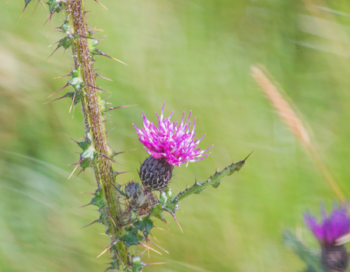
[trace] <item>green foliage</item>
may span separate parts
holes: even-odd
[[[197,180],[195,183],[192,187],[188,188],[181,192],[171,201],[173,204],[180,201],[185,198],[192,194],[198,194],[204,190],[208,185],[212,185],[214,189],[215,188],[218,188],[223,177],[232,175],[235,172],[240,170],[243,166],[246,160],[249,156],[246,159],[237,163],[233,163],[225,168],[220,172],[217,172],[206,181],[202,183],[198,183]]]
[[[307,272],[325,272],[320,261],[320,257],[310,252],[298,239],[292,232],[288,230],[284,230],[283,234],[283,238],[286,245],[292,249],[305,263],[307,266]]]
[[[138,1],[100,0],[110,11],[105,10],[92,1],[86,1],[90,25],[102,29],[107,36],[100,49],[115,54],[128,61],[128,67],[118,67],[102,59],[97,62],[102,74],[114,80],[110,84],[100,79],[99,84],[115,94],[109,101],[118,104],[139,104],[129,111],[113,112],[106,129],[117,128],[109,133],[108,143],[117,150],[131,149],[139,145],[131,123],[138,121],[143,110],[148,117],[165,102],[177,112],[190,109],[202,121],[197,124],[198,135],[206,134],[202,147],[215,143],[211,156],[207,159],[175,170],[171,186],[173,193],[183,190],[187,184],[192,185],[194,175],[201,182],[211,175],[214,166],[222,167],[233,158],[254,150],[254,156],[235,182],[230,181],[219,186],[219,190],[206,190],[206,196],[192,198],[180,203],[183,213],[177,213],[185,232],[179,236],[173,223],[169,224],[175,235],[171,235],[166,231],[152,230],[162,245],[171,244],[171,268],[162,266],[144,267],[145,272],[171,270],[189,272],[200,270],[229,272],[238,271],[282,270],[299,271],[304,264],[296,258],[291,250],[280,246],[280,223],[295,222],[303,228],[301,214],[308,208],[334,196],[308,156],[272,109],[249,75],[249,66],[257,61],[265,65],[284,89],[313,129],[325,162],[338,175],[341,188],[347,188],[350,128],[347,124],[350,115],[347,73],[348,59],[341,56],[335,34],[331,39],[308,34],[300,29],[309,13],[294,1],[178,1]],[[75,114],[74,119],[66,111],[67,100],[49,107],[41,106],[47,95],[65,84],[63,79],[53,81],[52,78],[65,74],[71,67],[71,57],[68,51],[63,57],[61,52],[48,60],[44,61],[51,52],[46,46],[62,38],[52,28],[46,38],[48,24],[41,28],[48,14],[40,3],[33,17],[34,0],[17,24],[23,1],[2,1],[0,3],[1,39],[1,121],[1,200],[7,204],[2,206],[0,271],[22,271],[24,265],[28,271],[100,271],[102,264],[110,261],[107,253],[99,259],[94,258],[105,246],[106,240],[95,235],[104,231],[103,226],[95,224],[92,228],[79,229],[96,217],[96,208],[76,209],[90,200],[79,192],[95,191],[90,169],[76,179],[66,180],[70,170],[66,165],[74,160],[74,148],[61,133],[65,133],[77,139],[82,135],[80,114]],[[141,149],[118,157],[118,171],[134,170],[130,174],[118,176],[118,183],[125,184],[137,176],[136,170],[145,153]],[[350,10],[346,1],[328,1],[328,8],[348,14]],[[343,26],[348,24],[347,17],[332,13],[335,25]],[[66,18],[60,14],[54,14],[53,23]],[[169,261],[152,254],[150,261]],[[322,10],[320,16],[330,15],[331,11]],[[270,20],[280,15],[281,21]],[[25,158],[4,151],[14,152]]]
[[[102,188],[97,190],[94,197],[93,198],[91,202],[91,204],[96,206],[100,208],[101,210],[104,206],[105,208],[106,202],[104,196],[103,190]]]
[[[160,194],[159,202],[161,205],[163,210],[168,212],[172,214],[176,214],[175,213],[178,209],[178,202],[176,199],[175,194],[174,196],[170,188],[165,188]]]
[[[66,49],[70,48],[71,44],[72,44],[71,37],[68,36],[63,38],[58,42],[58,47],[62,47]]]
[[[90,133],[88,133],[84,140],[85,141],[79,142],[77,142],[78,146],[84,151],[88,149],[91,145],[91,137]]]
[[[138,272],[142,270],[142,269],[145,265],[141,260],[141,256],[135,256],[134,255],[133,260],[132,272]]]
[[[141,219],[137,219],[133,224],[136,228],[142,232],[145,237],[147,237],[149,234],[151,230],[154,226],[153,221],[149,218],[151,217],[147,216]]]
[[[139,235],[138,230],[136,227],[130,226],[132,227],[129,227],[125,228],[125,233],[121,239],[124,243],[127,246],[138,245],[139,243],[139,241],[143,241],[144,240],[143,236]]]
[[[61,0],[49,0],[47,3],[47,4],[49,7],[49,11],[51,14],[55,12],[57,13],[61,12],[61,11],[63,7],[63,1]]]

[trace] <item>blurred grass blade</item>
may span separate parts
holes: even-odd
[[[262,91],[264,92],[279,115],[284,122],[291,130],[299,141],[304,145],[315,161],[317,165],[340,200],[343,202],[345,201],[344,195],[335,181],[314,150],[312,146],[310,138],[308,133],[300,118],[297,114],[297,109],[293,109],[291,101],[288,104],[286,95],[282,96],[281,91],[278,91],[276,86],[272,82],[267,75],[266,68],[260,65],[251,66],[252,75],[261,88]],[[264,74],[263,69],[265,72]]]

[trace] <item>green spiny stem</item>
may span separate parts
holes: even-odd
[[[181,228],[175,216],[180,201],[190,195],[199,193],[210,185],[216,188],[220,185],[221,178],[232,174],[242,168],[247,158],[237,163],[233,163],[220,172],[216,171],[208,180],[202,183],[196,182],[192,187],[188,188],[176,195],[172,194],[171,189],[167,188],[161,191],[158,201],[152,192],[132,182],[126,186],[125,193],[115,181],[117,175],[122,173],[115,172],[111,163],[113,157],[119,154],[112,150],[107,143],[104,114],[108,110],[116,109],[121,107],[107,107],[105,100],[101,99],[101,90],[97,87],[95,70],[93,64],[93,55],[101,55],[113,59],[96,48],[99,39],[92,38],[92,33],[87,26],[85,19],[84,0],[49,0],[50,21],[53,13],[64,11],[66,15],[66,20],[60,28],[67,36],[60,40],[54,52],[61,47],[65,49],[72,48],[75,69],[70,74],[71,78],[64,87],[52,94],[53,95],[71,85],[76,91],[69,92],[53,101],[66,97],[72,98],[72,106],[81,101],[86,135],[85,142],[75,142],[84,150],[80,155],[80,159],[71,175],[80,166],[84,170],[88,167],[93,166],[97,187],[94,197],[88,205],[96,205],[99,209],[100,217],[91,223],[99,222],[105,225],[107,230],[106,234],[111,238],[110,244],[100,255],[110,249],[112,256],[111,266],[106,270],[130,272],[140,272],[144,266],[151,265],[141,262],[140,255],[136,255],[136,247],[140,245],[156,252],[156,250],[148,247],[147,242],[153,243],[149,238],[151,231],[155,226],[151,217],[158,218],[166,224],[166,220],[163,214],[164,211],[169,212]],[[126,203],[126,208],[122,209],[119,203],[121,197]],[[32,0],[27,0],[26,5]]]
[[[198,194],[205,189],[208,185],[212,185],[215,189],[216,188],[220,185],[221,178],[223,177],[232,175],[234,172],[238,171],[242,168],[250,154],[245,159],[236,163],[233,163],[225,168],[220,172],[216,171],[216,173],[207,180],[205,182],[201,183],[195,182],[195,183],[192,187],[188,188],[181,192],[175,197],[175,201],[180,201],[185,198],[192,194]]]
[[[161,215],[162,211],[169,212],[175,219],[175,214],[178,209],[179,202],[185,198],[193,194],[199,194],[210,185],[215,188],[218,188],[223,177],[232,175],[234,172],[238,172],[244,165],[247,159],[251,155],[249,154],[245,159],[236,163],[231,164],[225,168],[220,172],[216,171],[213,175],[204,182],[200,183],[196,181],[194,185],[190,187],[188,187],[184,190],[178,193],[177,195],[173,194],[170,188],[167,188],[161,191],[161,192],[158,204],[153,206],[152,210],[149,212],[149,216],[153,216],[157,217],[163,221],[159,216]]]
[[[74,63],[76,69],[80,67],[82,72],[82,77],[85,84],[82,90],[81,95],[82,110],[84,116],[86,132],[91,134],[91,138],[92,144],[97,153],[103,154],[109,157],[113,152],[108,145],[103,113],[101,109],[102,102],[101,101],[101,92],[93,86],[97,86],[96,79],[96,75],[93,64],[93,57],[89,49],[88,42],[86,38],[89,34],[85,18],[84,0],[66,0],[66,11],[71,27],[75,34],[72,39],[72,48]],[[102,156],[98,156],[93,164],[94,172],[98,187],[103,190],[106,202],[103,213],[106,218],[102,221],[106,222],[107,232],[117,236],[122,236],[122,209],[118,203],[119,195],[112,185],[115,184],[115,177],[113,167],[110,161],[106,158]],[[124,263],[129,264],[127,256],[127,247],[122,243],[117,243],[117,249],[120,257]],[[113,261],[119,263],[117,253],[112,251]],[[115,241],[111,238],[111,244]]]

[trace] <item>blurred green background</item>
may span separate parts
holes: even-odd
[[[114,106],[135,104],[139,106],[111,112],[107,129],[116,127],[109,135],[109,143],[117,152],[138,147],[138,150],[118,156],[117,171],[133,171],[117,179],[122,184],[138,178],[137,169],[147,155],[138,141],[132,122],[141,127],[143,110],[150,120],[156,121],[155,111],[159,112],[166,101],[165,115],[175,110],[172,120],[180,120],[184,111],[192,110],[197,120],[196,132],[198,137],[207,134],[200,145],[203,149],[214,143],[210,158],[174,170],[171,187],[175,193],[197,180],[204,181],[215,171],[254,152],[240,172],[224,179],[218,191],[212,188],[181,202],[178,219],[184,231],[183,235],[169,216],[171,232],[154,230],[160,245],[169,250],[170,254],[144,256],[144,262],[168,262],[161,266],[146,267],[143,271],[300,271],[304,264],[282,243],[281,232],[286,226],[301,235],[305,243],[317,249],[317,243],[303,224],[303,213],[308,209],[318,215],[320,201],[330,210],[335,195],[309,155],[282,122],[250,75],[250,66],[256,63],[264,64],[298,108],[313,131],[318,153],[347,197],[349,193],[350,125],[350,91],[350,6],[346,0],[330,1],[306,1],[258,0],[254,1],[204,0],[173,1],[165,0],[135,1],[103,0],[109,11],[90,0],[86,0],[90,26],[105,30],[98,37],[108,34],[98,48],[107,54],[126,62],[127,66],[102,57],[97,57],[96,67],[105,69],[100,73],[114,81],[97,80],[102,88],[110,87]],[[62,48],[46,61],[55,46],[47,47],[64,36],[54,30],[64,19],[63,15],[54,14],[48,38],[45,22],[49,16],[41,4],[31,17],[36,1],[31,3],[19,23],[23,0],[0,0],[0,271],[102,271],[107,267],[108,253],[96,260],[96,256],[108,245],[103,226],[96,224],[87,228],[82,227],[98,217],[94,207],[78,208],[90,201],[90,196],[80,192],[93,192],[95,188],[91,168],[75,179],[66,180],[73,167],[66,164],[77,162],[79,148],[64,133],[75,139],[83,137],[82,118],[79,105],[73,117],[68,113],[69,99],[44,105],[49,95],[66,84],[65,78],[52,80],[56,77],[67,74],[72,68],[69,49],[64,56]]]

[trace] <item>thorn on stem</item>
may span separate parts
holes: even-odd
[[[88,206],[93,204],[89,203],[80,207],[81,208],[87,207]]]
[[[56,10],[55,8],[52,12],[51,14],[50,12],[50,16],[48,20],[49,20],[49,24],[48,28],[47,37],[48,37],[50,29],[52,17],[54,13]]]
[[[115,171],[116,175],[117,175],[128,173],[133,171],[118,172]]]
[[[99,31],[104,32],[104,31],[99,29],[88,27],[88,30],[96,31],[99,32]]]
[[[161,247],[150,240],[150,243],[156,246],[168,254],[169,254],[169,252]]]
[[[69,86],[69,83],[66,84],[66,85],[52,94],[48,96],[48,98],[52,96],[62,90]]]
[[[146,263],[143,265],[147,266],[156,265],[167,264],[167,262],[160,262],[158,263]]]
[[[176,218],[176,217],[173,213],[172,215],[174,219],[181,231],[183,234],[183,231],[177,219]]]
[[[112,110],[116,109],[130,107],[139,105],[137,104],[133,104],[135,105],[130,105],[115,107],[107,107],[106,106],[107,110]]]
[[[121,63],[125,65],[127,65],[127,64],[115,58],[108,55],[97,49],[95,50],[99,53],[98,54],[106,57]]]
[[[115,129],[117,127],[115,127],[111,129],[106,131],[106,134]]]
[[[118,242],[115,241],[103,251],[96,257],[98,258],[102,255],[108,250],[112,247]]]
[[[58,98],[44,103],[42,104],[47,104],[58,100],[62,99],[66,97],[66,95],[63,96]]]
[[[107,10],[108,10],[108,8],[102,4],[102,3],[97,0],[93,0],[100,5]]]
[[[80,159],[77,164],[76,166],[68,178],[69,180],[71,177],[74,173],[82,161],[81,159]]]
[[[92,222],[80,228],[82,229],[89,226],[94,224],[98,222],[99,222],[98,218],[97,220],[95,220]]]
[[[38,1],[35,7],[31,16],[33,16],[34,12],[35,12],[37,7],[40,1],[42,3],[46,11],[47,9],[44,2],[42,1],[44,0],[38,0]]]
[[[76,95],[77,94],[77,90],[75,88],[74,94],[71,105],[69,110],[69,114],[71,112],[73,105],[74,107]]]
[[[254,151],[253,151],[243,160],[246,161],[247,160]]]
[[[67,135],[63,133],[63,135],[64,135],[73,141],[77,144],[79,144],[77,141]],[[79,154],[80,154],[80,153],[79,152]]]
[[[96,76],[109,81],[114,81],[110,79],[101,75],[96,73]]]
[[[132,149],[128,150],[120,152],[114,152],[113,150],[113,155],[114,153],[113,157],[120,154],[129,152],[137,150],[138,149]]]
[[[119,164],[122,165],[119,163],[113,159],[102,153],[99,153],[99,155],[109,160]]]
[[[115,222],[112,217],[109,211],[108,207],[106,207],[107,212],[109,216],[115,227],[117,227]]]
[[[19,18],[18,23],[20,21],[23,15],[25,10],[27,7],[29,3],[30,2],[26,3],[25,4],[25,5]]]
[[[163,255],[161,253],[154,249],[140,242],[139,243],[140,245],[146,247],[144,248],[148,248],[153,251],[161,255]]]
[[[47,61],[59,48],[59,46],[56,47],[56,48],[49,56],[46,60]]]
[[[81,173],[82,172],[86,169],[82,168],[79,173],[74,177],[77,178]]]
[[[61,76],[53,78],[53,79],[57,79],[70,76],[72,75],[70,74],[62,76]]]

